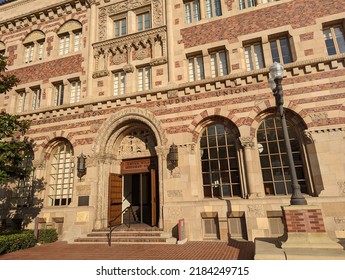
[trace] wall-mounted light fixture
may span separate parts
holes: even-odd
[[[86,156],[81,153],[77,158],[77,175],[80,180],[81,180],[81,179],[85,174],[86,176]]]
[[[170,147],[169,154],[169,161],[172,167],[174,168],[178,166],[178,146],[173,143]]]

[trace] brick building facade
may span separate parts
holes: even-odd
[[[0,109],[33,121],[28,136],[35,141],[32,156],[34,171],[30,183],[21,185],[2,215],[21,221],[27,216],[40,218],[40,223],[57,227],[62,239],[71,241],[96,229],[106,228],[109,222],[122,223],[127,218],[120,212],[132,204],[135,213],[132,218],[174,234],[178,221],[184,218],[186,235],[189,240],[240,238],[253,240],[257,237],[279,236],[284,233],[282,206],[290,204],[291,183],[280,121],[276,111],[275,99],[268,85],[269,67],[276,61],[285,65],[285,76],[283,82],[285,108],[298,182],[309,205],[318,205],[322,210],[325,230],[335,237],[345,237],[345,9],[342,0],[327,1],[309,0],[230,0],[58,0],[16,0],[0,5],[0,51],[8,57],[8,72],[18,76],[20,82],[9,94],[0,96]],[[86,174],[79,179],[77,172],[78,157],[82,154],[86,156]]]

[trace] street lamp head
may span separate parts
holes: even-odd
[[[277,78],[278,78],[282,79],[284,74],[284,69],[283,65],[277,62],[274,62],[274,63],[269,69],[270,74],[272,79],[275,80]]]

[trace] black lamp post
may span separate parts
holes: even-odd
[[[292,188],[291,205],[307,205],[307,201],[303,196],[300,189],[300,185],[298,183],[294,162],[290,143],[289,138],[285,115],[285,111],[283,107],[284,102],[283,97],[282,81],[284,73],[284,68],[282,64],[276,62],[269,68],[271,78],[269,79],[269,83],[270,87],[273,92],[276,101],[276,105],[279,112],[282,127],[283,131],[284,140],[288,157],[289,167],[291,176],[292,184]]]

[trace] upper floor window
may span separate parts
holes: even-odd
[[[328,54],[328,55],[332,55],[341,53],[345,53],[345,45],[344,32],[344,28],[340,25],[336,26],[325,28],[323,31],[324,38]]]
[[[25,111],[25,105],[27,101],[27,92],[24,90],[22,90],[17,92],[17,113],[21,113]]]
[[[241,10],[252,7],[256,6],[256,0],[239,0],[239,6],[240,10]]]
[[[40,108],[41,102],[41,89],[39,88],[35,88],[33,89],[32,90],[33,94],[32,105],[32,110],[36,110],[36,109]]]
[[[209,18],[211,18],[217,16],[221,16],[222,14],[221,5],[220,0],[205,0],[206,13],[206,17]]]
[[[123,36],[127,34],[127,22],[126,18],[121,18],[123,19],[115,20],[114,23],[114,36],[117,37]]]
[[[149,66],[145,66],[147,67],[138,68],[138,91],[142,91],[151,89],[151,69]]]
[[[192,81],[201,80],[205,78],[204,73],[204,66],[202,54],[197,56],[191,57],[188,60],[188,67],[189,77],[189,81]]]
[[[245,59],[246,67],[247,71],[255,70],[257,69],[264,68],[265,66],[263,53],[262,46],[260,42],[259,42],[248,45],[247,44],[244,48],[245,54]]]
[[[233,134],[233,130],[221,124],[213,124],[205,128],[200,139],[200,148],[204,197],[210,198],[217,197],[224,197],[241,196],[242,192],[241,188],[240,171],[240,167],[235,135]]]
[[[44,59],[43,58],[44,48],[45,36],[43,32],[37,30],[32,32],[27,36],[23,42],[24,48],[24,61],[25,63],[29,63],[35,61]]]
[[[64,93],[65,87],[63,83],[59,83],[54,86],[54,106],[58,106],[63,104],[64,102]]]
[[[223,50],[221,51],[211,53],[211,71],[212,77],[214,77],[223,76],[228,74],[228,67],[226,51]]]
[[[276,62],[284,64],[291,63],[292,61],[292,57],[290,45],[288,36],[281,36],[283,37],[274,38],[270,40],[270,46],[272,58],[273,62]]]
[[[59,40],[59,55],[62,55],[70,53],[79,51],[81,48],[82,27],[81,23],[75,20],[71,20],[62,25],[58,32]]]
[[[125,87],[126,75],[124,71],[120,71],[122,72],[118,72],[114,73],[114,90],[113,92],[115,96],[117,95],[121,95],[125,93]],[[139,69],[139,71],[144,72],[146,71]],[[141,81],[143,78],[144,77],[140,77]],[[142,75],[143,75],[143,73],[139,74]],[[139,87],[142,88],[142,85]],[[139,83],[139,79],[138,77],[138,81]],[[142,80],[141,83],[143,82]]]
[[[186,23],[190,23],[199,21],[201,19],[200,12],[200,4],[199,0],[192,0],[194,1],[189,1],[185,3],[186,19]]]
[[[137,15],[137,27],[139,32],[142,31],[146,30],[151,28],[151,16],[149,11],[142,13]]]
[[[72,103],[79,102],[81,97],[81,81],[79,80],[74,80],[70,82],[70,103]]]

